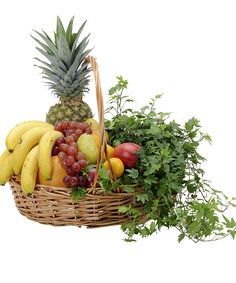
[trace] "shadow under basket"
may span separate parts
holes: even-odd
[[[20,213],[30,219],[42,224],[49,224],[55,226],[62,226],[67,225],[93,227],[101,227],[121,224],[126,223],[131,219],[125,214],[118,212],[118,206],[132,205],[134,207],[141,207],[140,202],[137,202],[135,196],[139,192],[131,193],[113,193],[104,195],[104,193],[94,194],[87,194],[75,203],[70,195],[71,189],[60,187],[56,187],[40,185],[36,185],[33,195],[27,196],[22,190],[19,177],[12,177],[9,182],[13,193],[16,206]]]

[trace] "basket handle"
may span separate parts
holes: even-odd
[[[91,189],[89,192],[93,194],[96,194],[96,187],[97,181],[99,177],[99,169],[103,161],[104,153],[105,153],[106,160],[108,161],[108,166],[111,176],[112,179],[115,180],[115,175],[111,165],[107,149],[107,143],[105,134],[104,115],[104,107],[102,91],[101,86],[100,77],[98,69],[98,65],[95,58],[91,56],[86,57],[86,61],[90,63],[94,75],[95,83],[96,97],[98,113],[99,122],[100,128],[99,140],[98,153],[99,151],[98,156],[94,181]]]

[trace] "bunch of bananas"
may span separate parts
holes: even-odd
[[[61,132],[54,130],[54,126],[48,123],[41,121],[26,121],[15,126],[8,134],[6,140],[6,149],[0,157],[0,185],[5,185],[13,175],[20,175],[22,188],[25,193],[28,194],[33,192],[36,183],[38,170],[40,171],[45,179],[51,179],[51,152],[56,139],[64,136]]]

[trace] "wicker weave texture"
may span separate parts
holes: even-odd
[[[135,193],[114,193],[107,195],[101,194],[99,195],[87,194],[75,204],[70,195],[70,189],[62,187],[52,187],[40,185],[37,185],[34,192],[31,196],[27,196],[22,190],[19,178],[12,178],[10,182],[15,201],[16,206],[20,213],[30,219],[43,224],[49,224],[55,226],[71,225],[76,226],[98,227],[114,225],[125,223],[129,220],[127,216],[118,212],[118,206],[127,205],[132,204],[135,208],[141,205],[135,201]]]

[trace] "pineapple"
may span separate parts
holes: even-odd
[[[79,42],[79,38],[86,23],[86,20],[79,29],[77,33],[73,33],[73,26],[74,16],[70,21],[66,30],[65,29],[59,17],[57,18],[56,32],[54,32],[54,40],[50,38],[46,32],[42,31],[43,32],[34,31],[37,35],[37,37],[31,36],[40,46],[35,48],[46,58],[46,62],[36,57],[35,59],[40,62],[40,65],[35,65],[43,70],[43,78],[47,80],[47,84],[52,91],[59,99],[59,103],[51,106],[46,116],[46,121],[54,125],[63,120],[72,120],[80,122],[92,117],[92,112],[88,104],[82,100],[85,93],[89,91],[88,86],[90,79],[90,75],[91,69],[85,59],[92,49],[86,49],[89,41],[89,35]]]

